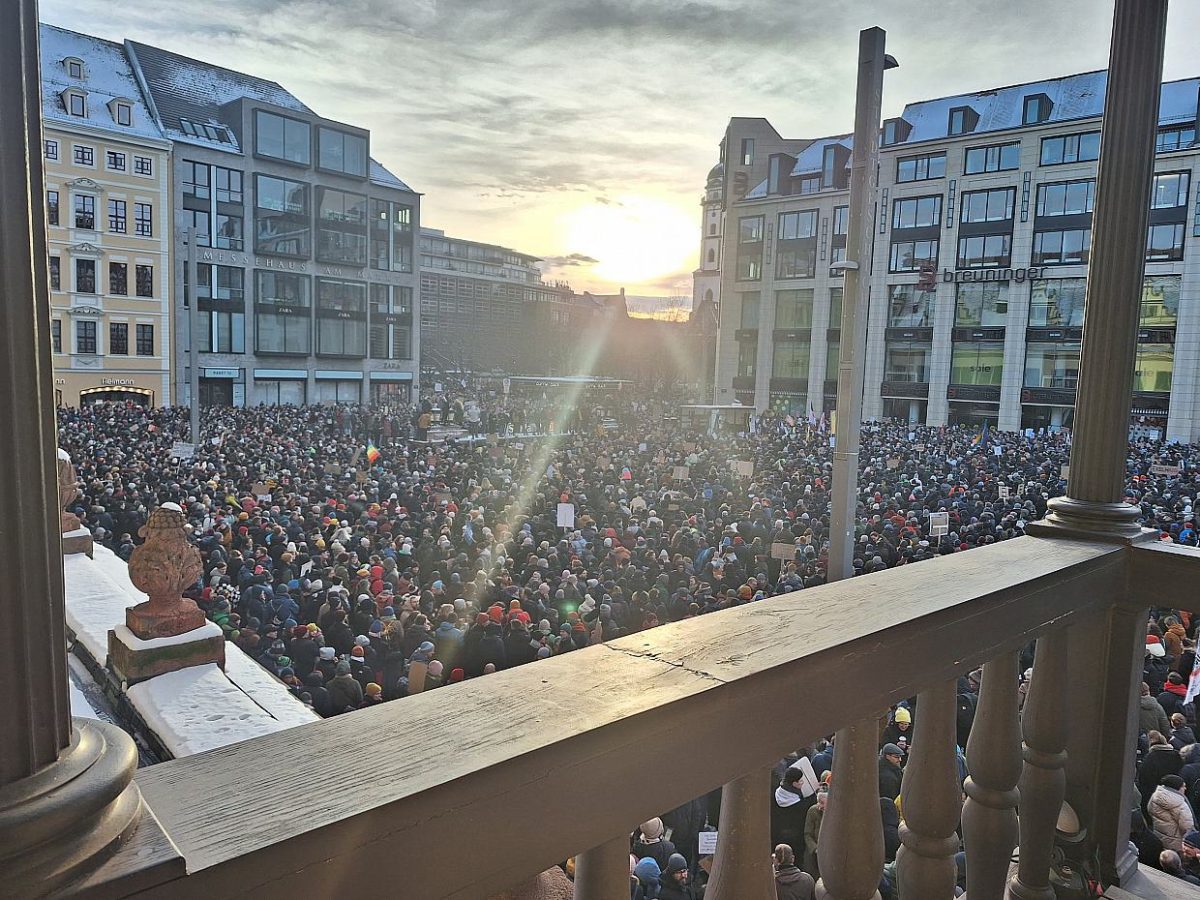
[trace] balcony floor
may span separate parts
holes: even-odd
[[[1103,896],[1107,900],[1200,900],[1200,887],[1193,886],[1162,872],[1141,866],[1129,885],[1122,888],[1109,888]]]

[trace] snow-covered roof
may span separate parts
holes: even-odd
[[[824,157],[825,148],[831,145],[840,145],[851,151],[853,145],[853,134],[847,135],[833,136],[815,139],[797,156],[797,161],[790,175],[797,176],[821,171]],[[850,167],[849,159],[846,164],[846,168]]]
[[[120,44],[43,23],[40,28],[42,95],[42,117],[48,123],[87,126],[133,137],[162,140],[164,136],[154,119],[139,87],[131,65]],[[70,88],[77,88],[86,94],[85,117],[69,115],[62,93]],[[132,109],[131,125],[117,125],[116,111],[110,102],[116,99],[129,102]],[[67,59],[79,60],[83,66],[83,78],[72,78],[65,63]]]
[[[369,180],[373,183],[383,186],[411,192],[412,190],[409,186],[375,159],[370,158]]]
[[[1051,101],[1051,110],[1043,125],[1102,116],[1108,72],[1103,70],[907,104],[901,117],[912,126],[904,144],[948,137],[950,109],[969,106],[978,116],[978,121],[971,133],[975,134],[1021,128],[1025,100],[1027,96],[1043,94]],[[1196,118],[1199,79],[1193,78],[1164,84],[1160,106],[1160,122],[1166,123]]]
[[[221,107],[236,100],[246,98],[305,113],[316,115],[297,98],[276,82],[217,66],[149,45],[126,41],[131,57],[140,69],[164,128],[172,140],[240,153],[236,136],[222,116]],[[220,126],[228,140],[215,140],[203,134],[204,125]]]

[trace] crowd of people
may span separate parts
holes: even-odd
[[[825,583],[833,451],[823,423],[764,415],[750,435],[719,439],[680,430],[669,401],[627,396],[607,405],[621,411],[615,423],[548,399],[525,402],[442,396],[410,407],[271,407],[206,409],[194,456],[180,460],[171,447],[187,438],[188,410],[109,403],[59,411],[60,442],[76,464],[81,495],[71,508],[101,542],[128,560],[149,511],[165,501],[181,504],[204,563],[204,577],[189,593],[234,643],[274,673],[321,716],[332,716],[568,652],[649,628]],[[874,423],[863,428],[854,560],[856,574],[905,565],[1019,536],[1064,489],[1071,439],[1067,433],[989,433],[976,428]],[[828,743],[801,750],[782,763],[775,795],[774,856],[781,897],[810,897],[833,750]],[[716,806],[702,799],[643,824],[631,846],[631,898],[697,897],[704,889],[698,837],[716,818]],[[1126,495],[1164,540],[1197,544],[1193,503],[1200,490],[1195,447],[1145,441],[1130,445]],[[881,820],[891,860],[898,842],[900,772],[909,751],[912,712],[901,704],[880,737]],[[1170,711],[1187,720],[1147,729],[1147,761],[1175,754],[1194,721],[1190,705]],[[1164,619],[1155,626],[1177,652],[1195,637],[1191,623]],[[490,438],[424,442],[435,419]],[[962,727],[969,729],[979,682],[966,678],[960,688]],[[1154,703],[1179,693],[1169,671],[1147,688]],[[1183,777],[1185,795],[1200,772],[1200,753],[1189,743],[1182,761],[1197,770]],[[947,513],[946,533],[932,534],[930,515]],[[1167,850],[1186,858],[1187,833]],[[1175,465],[1180,474],[1154,474]]]

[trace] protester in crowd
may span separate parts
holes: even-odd
[[[1186,834],[1195,829],[1195,820],[1193,812],[1185,796],[1183,779],[1176,774],[1164,776],[1150,798],[1148,806],[1154,832],[1166,849],[1178,852],[1182,849],[1183,839]]]
[[[774,847],[773,862],[777,900],[812,900],[815,896],[815,882],[812,876],[797,867],[793,848],[784,842]]]

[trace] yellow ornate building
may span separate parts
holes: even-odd
[[[122,45],[42,24],[41,42],[44,148],[56,402],[74,407],[99,400],[131,400],[151,406],[172,403],[171,333],[172,235],[169,198],[170,144],[156,124]]]

